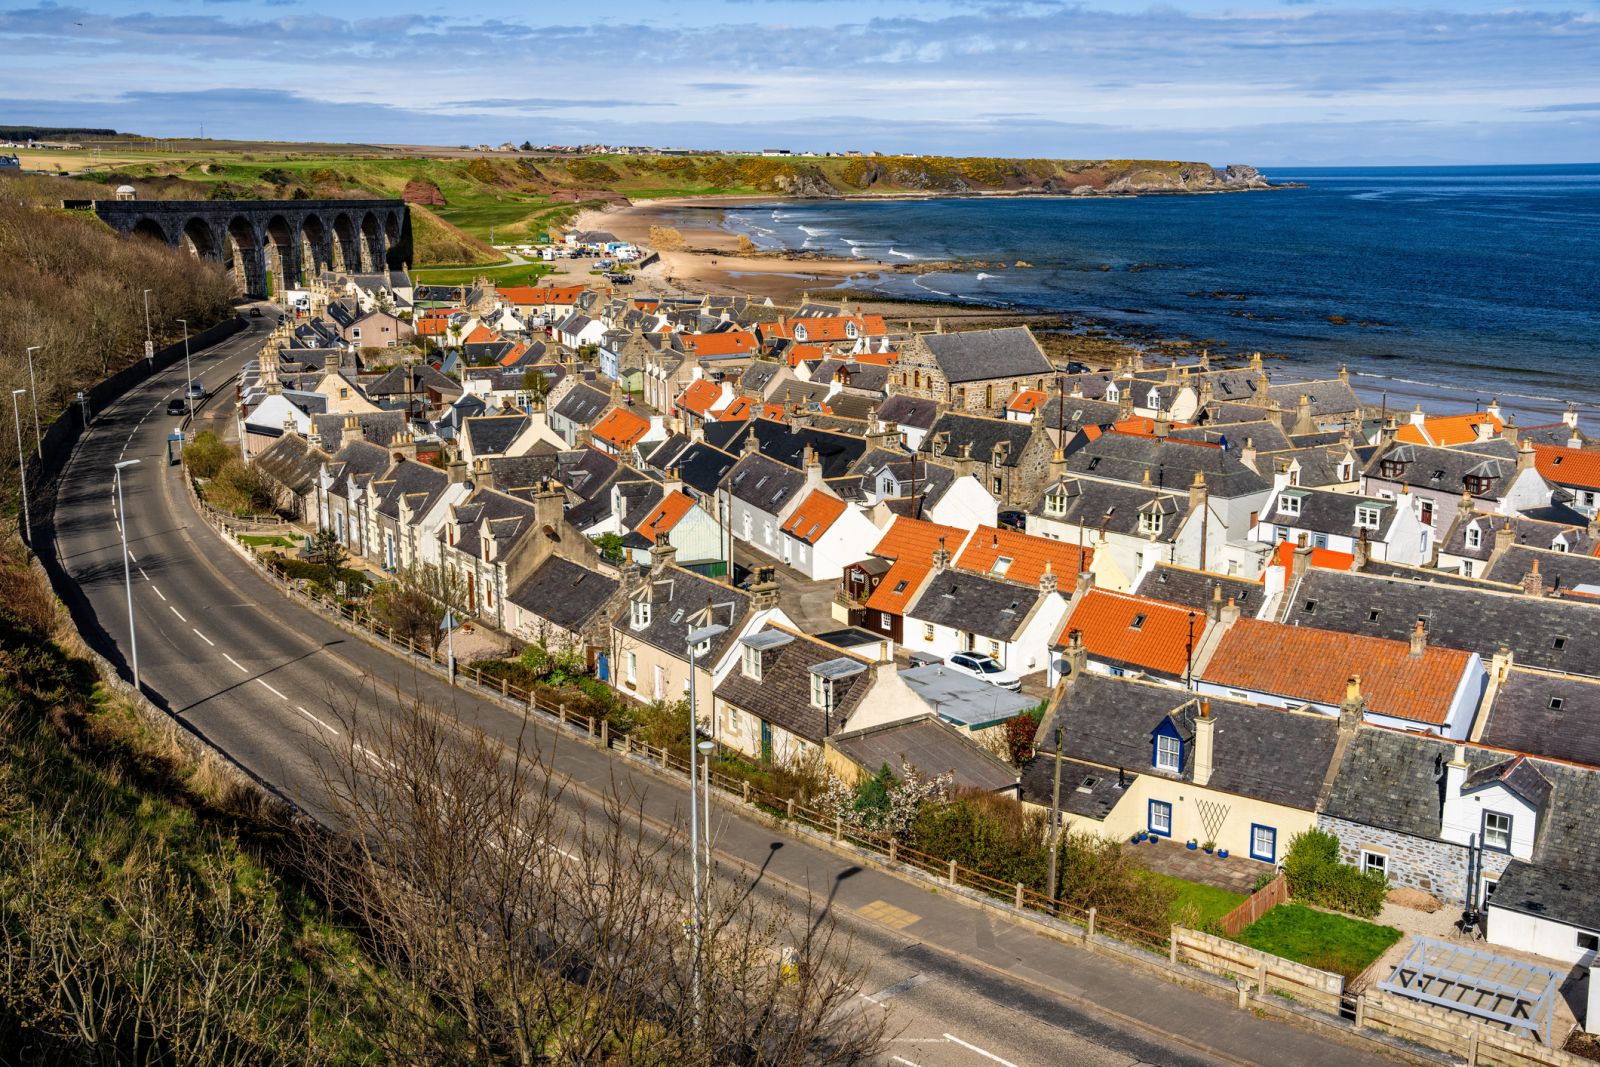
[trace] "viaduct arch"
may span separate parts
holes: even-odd
[[[353,273],[376,273],[410,264],[412,237],[408,208],[403,200],[366,200],[162,201],[65,201],[63,207],[90,208],[117,232],[160,240],[199,257],[219,262],[233,274],[241,295],[260,299],[286,287],[300,287],[325,269]]]

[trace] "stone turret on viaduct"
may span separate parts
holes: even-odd
[[[190,251],[195,256],[220,262],[233,274],[243,295],[260,299],[284,288],[296,288],[326,268],[352,273],[374,273],[405,266],[410,261],[411,231],[407,204],[401,200],[179,200],[66,202],[65,207],[90,208],[112,228],[123,234],[147,236]]]

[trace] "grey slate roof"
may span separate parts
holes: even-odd
[[[1600,597],[1600,557],[1572,552],[1552,551],[1547,548],[1528,545],[1512,545],[1482,575],[1487,580],[1518,585],[1537,563],[1545,589],[1566,593],[1583,586],[1584,590]],[[1600,599],[1594,605],[1600,610]]]
[[[1061,779],[1061,808],[1067,815],[1099,821],[1104,820],[1138,779],[1138,774],[1126,771],[1112,771],[1068,757],[1063,757]],[[1031,760],[1022,770],[1022,796],[1026,801],[1047,806],[1052,802],[1054,779],[1054,756]]]
[[[1047,429],[1054,431],[1059,429],[1064,437],[1069,439],[1085,426],[1107,426],[1120,419],[1120,405],[1101,400],[1068,396],[1064,398],[1052,395],[1046,399],[1041,407],[1043,420]]]
[[[1220,587],[1224,605],[1231,597],[1240,609],[1242,616],[1254,616],[1261,606],[1263,598],[1262,583],[1161,563],[1148,571],[1133,592],[1137,596],[1160,600],[1202,611],[1213,602],[1213,589]]]
[[[904,610],[906,618],[972,632],[988,638],[1010,641],[1017,635],[1044,594],[1037,587],[952,569],[945,569],[932,575],[918,599]]]
[[[1314,810],[1337,743],[1338,719],[1211,698],[1211,716],[1215,720],[1213,772],[1207,787],[1305,810]],[[1175,776],[1153,770],[1152,732],[1170,715],[1181,733],[1191,737],[1199,702],[1189,693],[1172,687],[1085,672],[1065,688],[1040,726],[1039,753],[1053,755],[1055,727],[1062,729],[1065,754],[1106,767],[1193,781],[1193,745],[1185,744],[1182,771]]]
[[[1363,530],[1355,524],[1356,510],[1363,507],[1378,511],[1378,527],[1367,532],[1370,539],[1384,541],[1399,514],[1395,501],[1340,492],[1300,487],[1287,487],[1272,498],[1260,521],[1267,524],[1277,524],[1302,530],[1344,536],[1359,537]],[[1299,497],[1298,513],[1285,508],[1284,497]]]
[[[513,492],[519,489],[530,489],[547,480],[560,480],[560,457],[557,452],[533,452],[517,457],[498,456],[490,458],[486,461],[495,486],[503,491]]]
[[[1398,443],[1378,452],[1368,463],[1364,472],[1368,478],[1458,494],[1467,488],[1467,477],[1483,477],[1488,481],[1473,492],[1475,498],[1497,500],[1504,495],[1517,473],[1515,448],[1502,438],[1457,448],[1444,448],[1404,443]]]
[[[1139,485],[1105,481],[1095,478],[1066,476],[1047,486],[1030,513],[1051,521],[1073,524],[1089,530],[1104,529],[1109,532],[1144,536],[1153,543],[1174,541],[1190,509],[1189,496],[1172,491],[1162,492]],[[1141,515],[1157,510],[1164,516],[1160,532],[1153,535],[1144,534],[1141,528]],[[1064,499],[1064,511],[1051,511],[1048,506],[1052,499]]]
[[[336,495],[347,497],[352,480],[362,485],[366,479],[387,469],[392,460],[386,449],[377,445],[358,440],[345,443],[335,454],[328,468],[333,476],[329,491]]]
[[[1221,444],[1225,441],[1230,450],[1237,450],[1249,443],[1258,453],[1288,450],[1293,447],[1293,443],[1277,422],[1272,420],[1259,420],[1227,425],[1202,425],[1171,430],[1170,436],[1175,439]]]
[[[1349,740],[1323,811],[1336,818],[1424,838],[1436,838],[1440,828],[1443,797],[1443,764],[1452,758],[1452,743],[1408,732],[1362,728]]]
[[[408,391],[407,386],[408,374],[410,381],[410,394],[419,398],[431,390],[449,398],[458,397],[463,391],[460,385],[427,363],[419,362],[408,366],[396,367],[373,380],[363,383],[362,387],[368,396],[375,399],[382,398],[404,397]]]
[[[940,405],[935,400],[897,394],[888,397],[879,408],[878,417],[880,421],[920,429],[926,429],[932,426],[939,412]]]
[[[1046,376],[1054,373],[1054,367],[1025,326],[1008,328],[921,336],[949,383],[955,384],[992,379],[1034,375]]]
[[[608,394],[585,384],[578,383],[550,409],[554,413],[581,426],[590,426],[597,421],[609,406],[610,399]]]
[[[1498,688],[1492,705],[1485,710],[1481,741],[1486,744],[1545,757],[1600,766],[1600,680],[1514,667]]]
[[[1352,387],[1346,381],[1337,378],[1328,380],[1299,382],[1287,381],[1271,384],[1268,389],[1268,399],[1291,414],[1297,411],[1300,397],[1304,394],[1310,398],[1311,412],[1314,417],[1324,417],[1352,413],[1360,410],[1360,402]]]
[[[529,502],[499,491],[478,488],[465,500],[455,505],[452,511],[460,525],[460,536],[455,546],[469,556],[481,558],[483,532],[492,528],[502,559],[517,540],[533,527],[534,508]]]
[[[873,773],[886,764],[897,777],[903,777],[902,766],[909,765],[928,778],[951,772],[954,787],[980,789],[990,792],[1012,789],[1017,785],[1018,776],[1015,770],[989,754],[929,713],[925,716],[871,727],[833,736],[833,746],[868,772]]]
[[[808,445],[822,468],[825,479],[843,476],[866,450],[866,443],[862,437],[811,427],[796,427],[766,418],[745,421],[708,423],[703,428],[705,442],[735,455],[742,452],[747,435],[755,435],[761,454],[797,469],[802,468],[804,450]]]
[[[1120,433],[1107,433],[1077,449],[1068,458],[1068,471],[1142,485],[1145,472],[1149,471],[1152,485],[1187,491],[1196,473],[1202,473],[1211,496],[1225,500],[1269,491],[1271,482],[1238,460],[1237,451]]]
[[[509,598],[513,603],[569,631],[580,631],[606,608],[619,588],[619,582],[586,566],[553,555],[511,592]]]
[[[871,688],[875,676],[870,664],[822,641],[768,625],[760,633],[779,633],[792,639],[761,650],[761,677],[759,681],[745,676],[742,665],[736,665],[715,689],[716,697],[776,725],[809,742],[821,743],[826,733],[835,736]],[[864,670],[834,680],[831,710],[816,708],[811,701],[811,669],[841,658],[855,659]]]
[[[503,455],[528,426],[530,421],[527,415],[521,413],[513,415],[478,416],[465,419],[463,425],[463,434],[470,451],[475,455]]]
[[[1531,597],[1434,582],[1418,582],[1313,568],[1305,574],[1283,622],[1406,641],[1419,619],[1424,620],[1430,643],[1479,653],[1487,661],[1502,645],[1509,648],[1520,665],[1600,677],[1600,607],[1574,598]],[[1316,601],[1314,612],[1305,612],[1307,601]]]
[[[379,514],[398,520],[400,499],[405,498],[417,518],[436,503],[449,484],[448,475],[444,470],[411,459],[405,459],[394,462],[383,475],[372,482],[371,487],[377,494],[376,510]]]
[[[699,660],[708,665],[720,659],[735,637],[735,632],[749,612],[749,596],[743,591],[672,565],[650,573],[639,587],[627,594],[628,603],[647,600],[652,606],[649,623],[637,630],[631,626],[629,605],[624,605],[613,617],[613,628],[626,640],[638,640],[667,652],[679,659],[687,658],[686,638],[689,631],[710,624],[725,626],[729,630],[712,640],[710,648]]]
[[[1004,466],[1013,467],[1020,463],[1033,434],[1033,425],[1029,423],[946,412],[939,417],[922,441],[920,451],[929,455],[960,456],[963,445],[968,446],[972,458],[983,463],[989,463],[997,446],[1004,444],[1009,446]]]
[[[739,459],[726,477],[726,486],[733,497],[772,515],[777,515],[788,505],[794,501],[805,484],[805,475],[800,471],[762,455],[748,455]]]
[[[322,464],[332,458],[320,449],[313,448],[305,438],[296,433],[287,433],[254,458],[254,465],[296,496],[302,495],[315,486]]]
[[[396,411],[380,411],[360,414],[356,416],[360,430],[360,439],[385,447],[406,428],[405,413]],[[312,415],[312,427],[321,439],[323,450],[336,454],[346,442],[343,428],[345,416],[341,414]]]

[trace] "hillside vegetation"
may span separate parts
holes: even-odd
[[[133,182],[143,197],[281,198],[402,197],[422,209],[416,258],[419,265],[485,263],[490,252],[481,247],[469,255],[470,242],[529,240],[565,223],[583,206],[628,199],[716,195],[858,196],[903,193],[972,193],[1033,192],[1079,195],[1198,192],[1257,187],[1254,171],[1219,173],[1205,163],[1150,160],[1067,160],[924,156],[848,157],[772,157],[741,155],[539,157],[508,155],[450,158],[368,154],[353,146],[349,155],[210,151],[204,155],[130,155],[114,169],[93,175],[101,183]]]

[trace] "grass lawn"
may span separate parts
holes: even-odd
[[[412,271],[413,280],[422,284],[439,285],[470,285],[478,276],[486,276],[494,283],[506,286],[529,284],[554,271],[550,265],[542,262],[496,267],[473,267],[437,269],[419,268]]]
[[[1195,928],[1202,928],[1211,920],[1218,919],[1232,910],[1246,899],[1245,895],[1229,890],[1150,871],[1150,877],[1160,884],[1170,887],[1177,893],[1169,910],[1169,919],[1175,923],[1182,921]],[[1197,915],[1193,916],[1186,914],[1191,904]]]
[[[1349,980],[1357,976],[1401,936],[1400,931],[1349,917],[1316,910],[1300,904],[1290,903],[1275,907],[1241,932],[1236,940],[1257,949],[1316,968],[1342,974]]]
[[[292,539],[277,535],[241,535],[239,538],[240,542],[246,545],[258,547],[268,547],[294,549],[298,549],[301,543],[299,539]]]

